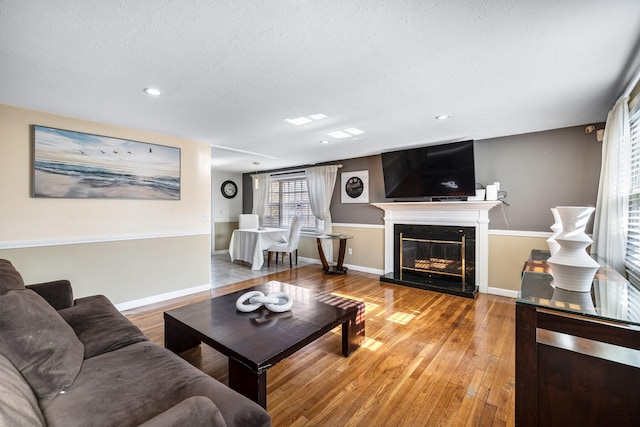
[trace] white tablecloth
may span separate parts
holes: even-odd
[[[237,229],[233,231],[230,243],[229,250],[231,261],[240,260],[248,262],[252,264],[251,270],[261,270],[264,260],[263,251],[270,247],[274,243],[285,240],[288,236],[289,229],[266,228],[264,229]]]

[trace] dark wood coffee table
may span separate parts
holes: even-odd
[[[365,327],[364,316],[364,303],[330,294],[317,294],[307,289],[279,282],[272,281],[265,284],[165,312],[165,347],[177,353],[199,345],[202,341],[228,357],[228,378],[230,387],[253,400],[266,409],[266,370],[277,363],[338,326],[342,324],[342,354],[346,357],[358,348],[364,340]],[[240,295],[257,289],[265,294],[272,292],[286,292],[293,297],[293,305],[290,311],[283,313],[273,313],[263,307],[253,313],[243,313],[236,310],[235,303]]]

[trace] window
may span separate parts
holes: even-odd
[[[626,258],[625,262],[630,281],[637,287],[640,287],[640,96],[636,96],[630,106],[630,131],[631,153],[631,188],[629,196],[629,207],[628,230]]]
[[[262,226],[286,228],[290,227],[294,216],[300,216],[302,219],[302,230],[315,231],[323,227],[323,221],[319,220],[313,215],[310,204],[307,182],[304,176],[296,175],[270,181],[267,205],[267,214],[262,220]]]

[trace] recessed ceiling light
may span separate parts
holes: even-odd
[[[299,118],[291,119],[287,119],[283,120],[291,124],[298,125],[298,126],[301,125],[311,122],[311,119],[309,119],[305,117],[297,117]]]
[[[349,138],[353,136],[351,134],[341,131],[337,131],[326,134],[335,138],[340,139]]]
[[[162,91],[156,88],[150,87],[142,90],[147,94],[153,96],[158,96],[162,95]]]
[[[364,133],[365,132],[361,130],[356,128],[348,128],[350,129],[345,129],[345,133],[346,132],[352,135],[359,135]]]
[[[446,120],[450,118],[450,116],[448,115],[439,115],[435,117],[438,120]]]
[[[318,113],[320,114],[315,114],[307,116],[309,118],[313,120],[319,120],[323,119],[327,117],[325,114],[322,114]]]
[[[283,121],[296,125],[301,125],[309,123],[313,121],[320,120],[328,117],[324,114],[318,113],[317,114],[313,114],[308,116],[302,116],[297,118],[291,119],[286,119]]]
[[[322,144],[327,144],[330,142],[327,140],[323,140],[319,142]]]

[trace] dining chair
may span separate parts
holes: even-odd
[[[238,229],[259,229],[259,216],[256,214],[239,214],[239,224]]]
[[[268,268],[270,265],[271,255],[274,251],[276,254],[276,265],[278,262],[278,253],[282,253],[282,260],[284,264],[284,254],[289,253],[290,268],[292,268],[292,256],[295,251],[295,264],[298,265],[298,251],[299,241],[302,224],[302,219],[296,216],[292,220],[288,241],[274,243],[267,250],[267,258]]]

